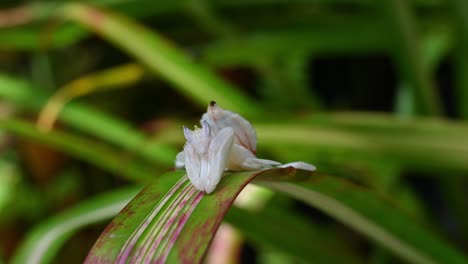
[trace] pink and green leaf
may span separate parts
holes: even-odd
[[[290,169],[281,169],[261,172],[244,172],[227,175],[217,188],[214,194],[208,195],[196,190],[188,180],[183,172],[175,172],[166,174],[160,177],[152,184],[147,187],[122,211],[106,229],[94,246],[87,259],[87,263],[97,263],[110,262],[121,263],[132,262],[151,263],[156,261],[183,262],[200,262],[216,231],[233,202],[242,189],[254,178],[260,175],[265,178],[272,177],[272,178],[297,179],[307,177],[307,172]]]
[[[407,261],[414,263],[441,263],[445,261],[452,263],[466,263],[466,258],[456,250],[441,241],[397,208],[393,207],[387,200],[366,189],[351,184],[338,178],[322,175],[309,177],[311,173],[291,168],[252,172],[231,173],[225,176],[213,194],[207,195],[195,189],[187,179],[184,172],[178,171],[165,174],[143,190],[111,223],[101,235],[88,256],[86,263],[159,263],[163,262],[174,263],[197,263],[201,262],[215,233],[236,197],[247,184],[253,180],[262,185],[287,194],[302,201],[320,210],[381,245]]]

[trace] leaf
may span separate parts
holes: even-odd
[[[142,263],[147,263],[156,260],[169,263],[192,262],[200,262],[213,236],[227,211],[238,194],[249,181],[258,175],[258,172],[244,172],[226,175],[213,195],[207,195],[195,189],[181,170],[160,176],[155,182],[144,189],[112,222],[106,229],[95,244],[86,261],[88,263],[107,263],[112,262],[123,263],[127,261]],[[275,177],[287,179],[298,179],[306,176],[306,172],[297,173],[293,170],[286,169],[261,172],[262,177]],[[180,231],[184,228],[184,232]]]
[[[310,173],[290,168],[252,172],[230,173],[224,177],[213,194],[207,196],[202,192],[195,190],[182,171],[172,172],[159,177],[155,182],[144,189],[112,222],[101,235],[86,259],[86,263],[151,263],[155,262],[182,263],[200,263],[212,238],[236,196],[254,177],[263,185],[284,192],[317,208],[365,235],[408,261],[415,263],[432,263],[436,262],[465,263],[466,259],[459,253],[436,238],[379,197],[367,190],[359,188],[336,178],[322,175],[311,177],[315,180],[306,181]]]
[[[411,263],[467,263],[468,259],[456,250],[440,240],[420,225],[395,208],[382,198],[365,189],[325,175],[317,175],[312,179],[306,182],[292,184],[269,181],[255,181],[263,186],[282,192],[292,197],[302,201],[332,217],[391,251]]]
[[[88,162],[98,167],[102,168],[133,181],[138,180],[138,181],[147,180],[151,178],[148,165],[129,159],[117,150],[106,145],[68,133],[57,131],[53,131],[46,133],[41,132],[32,124],[27,122],[14,119],[8,119],[6,120],[0,120],[0,130],[6,131],[14,134],[22,138],[39,142],[64,152],[70,155]]]
[[[371,158],[394,162],[399,165],[426,171],[453,169],[468,171],[468,127],[467,123],[431,118],[420,118],[409,120],[402,120],[391,115],[353,112],[338,113],[316,114],[308,118],[293,118],[283,119],[278,117],[268,122],[252,122],[260,139],[258,148],[276,151],[279,155],[289,154],[297,156],[291,160],[310,159],[311,155],[315,153],[325,159],[332,156],[367,161]],[[174,126],[166,129],[157,135],[157,139],[161,142],[182,144],[184,137],[178,132],[181,128]]]
[[[262,209],[260,212],[251,212],[234,206],[230,208],[225,218],[225,220],[241,231],[243,235],[251,242],[277,250],[294,258],[305,263],[359,263],[363,261],[359,259],[356,253],[352,252],[352,248],[343,241],[332,235],[333,233],[316,223],[308,222],[306,218],[300,216],[292,211],[273,206]]]
[[[69,25],[60,27],[53,31],[53,35],[48,31],[42,30],[36,26],[25,26],[5,29],[0,27],[0,50],[40,50],[45,48],[43,47],[52,48],[63,48],[77,42],[87,36],[88,32],[82,28],[72,25],[74,26]]]
[[[410,122],[384,115],[349,113],[348,114],[316,115],[309,123],[292,121],[258,124],[254,124],[258,135],[262,140],[260,148],[275,148],[281,153],[285,148],[298,154],[305,153],[331,153],[335,155],[346,155],[352,158],[358,157],[365,160],[371,157],[376,157],[397,162],[401,165],[424,170],[435,169],[449,169],[468,170],[468,165],[466,161],[468,156],[468,126],[460,122],[451,122],[435,119],[415,119]]]
[[[454,86],[455,90],[456,106],[457,112],[464,120],[468,120],[468,78],[466,75],[468,68],[468,53],[465,47],[468,45],[468,20],[466,14],[468,11],[468,5],[466,1],[460,0],[451,0],[446,2],[450,7],[451,14],[456,22],[454,26],[456,29],[458,43],[454,51],[458,55],[454,57],[454,66],[455,84]]]
[[[50,131],[53,127],[53,125],[65,104],[78,97],[92,93],[109,89],[122,88],[134,84],[142,78],[144,70],[140,65],[130,63],[101,71],[86,75],[74,80],[62,87],[52,96],[44,107],[39,115],[37,123],[41,130],[46,131]]]
[[[391,36],[396,40],[392,46],[395,55],[395,59],[399,66],[402,75],[401,78],[407,79],[411,85],[412,92],[417,104],[419,113],[434,115],[440,115],[443,113],[442,104],[431,76],[431,73],[424,63],[419,39],[415,19],[411,12],[411,6],[407,1],[385,0],[379,2],[381,12],[387,20],[388,26],[388,30]]]
[[[148,66],[151,71],[167,79],[184,95],[191,98],[201,106],[205,107],[208,101],[215,100],[226,108],[238,113],[254,115],[261,110],[245,95],[241,91],[225,82],[203,67],[194,63],[192,59],[161,36],[138,24],[129,17],[97,9],[83,4],[73,3],[65,6],[62,10],[62,16],[82,24],[123,49]]]
[[[153,140],[151,149],[146,147],[146,143],[147,137],[139,131],[131,127],[129,123],[105,113],[96,110],[86,105],[72,102],[64,107],[59,118],[63,122],[79,130],[95,136],[105,141],[121,147],[138,154],[149,161],[167,164],[173,164],[174,158],[177,152],[174,148]],[[0,74],[0,98],[4,98],[9,101],[17,105],[30,110],[37,111],[43,107],[47,101],[48,96],[33,87],[27,82],[13,78],[9,76]]]
[[[345,28],[342,24],[327,26],[327,28],[310,26],[312,27],[306,29],[284,30],[271,30],[244,34],[241,38],[228,38],[219,40],[202,47],[204,53],[203,60],[212,65],[232,66],[256,64],[270,60],[291,51],[290,47],[294,47],[294,52],[303,52],[306,54],[338,54],[345,53],[354,54],[378,52],[385,51],[391,40],[388,35],[381,31],[381,24],[373,24],[350,21]]]
[[[10,161],[6,158],[0,156],[0,176],[1,174],[0,181],[0,212],[4,211],[5,206],[13,200],[15,190],[15,186],[18,181],[18,166],[14,163]],[[5,154],[2,155],[6,156]]]
[[[11,263],[50,263],[62,245],[78,230],[86,226],[109,219],[116,215],[141,189],[140,187],[127,187],[97,196],[81,203],[67,210],[49,218],[35,227],[28,234],[12,258]]]

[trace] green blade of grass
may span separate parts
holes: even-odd
[[[137,180],[139,181],[151,179],[150,167],[137,162],[131,158],[129,159],[125,153],[120,153],[116,149],[82,137],[63,132],[55,131],[44,133],[38,130],[36,126],[28,122],[12,119],[0,120],[0,130],[14,134],[22,138],[39,142],[83,160],[121,176],[133,181]]]
[[[82,202],[75,206],[49,218],[35,227],[30,231],[21,245],[16,251],[10,263],[20,264],[23,263],[52,263],[53,258],[59,250],[62,245],[77,231],[82,228],[89,225],[107,220],[115,216],[138,192],[142,188],[136,187],[128,187],[106,193]]]
[[[362,262],[357,255],[346,243],[330,235],[330,232],[318,224],[307,222],[307,220],[291,210],[282,209],[276,206],[271,206],[263,209],[259,212],[252,212],[234,206],[230,208],[226,216],[225,220],[241,231],[246,238],[253,243],[275,249],[298,260],[302,260],[305,263],[360,263]]]
[[[341,222],[399,256],[410,263],[467,263],[468,259],[448,244],[442,241],[414,220],[409,218],[382,197],[377,196],[370,191],[332,177],[321,175],[316,175],[307,182],[291,183],[284,183],[272,181],[255,180],[261,185],[286,194],[304,202]]]
[[[314,147],[308,152],[318,152],[335,153],[338,155],[355,155],[352,157],[359,157],[364,158],[372,156],[395,161],[404,166],[418,168],[425,170],[451,168],[451,169],[468,170],[468,165],[466,161],[468,156],[468,138],[464,136],[448,139],[445,137],[417,133],[405,135],[392,134],[392,131],[383,132],[379,131],[353,131],[315,126],[299,125],[275,125],[256,125],[258,133],[262,138],[261,147],[267,148],[272,147],[284,148],[286,145],[292,151],[297,151],[305,146]]]
[[[97,92],[104,91],[110,89],[125,88],[141,80],[143,76],[144,70],[140,65],[131,63],[114,67],[83,76],[70,82],[59,89],[48,101],[39,115],[37,123],[40,128],[45,131],[50,131],[53,127],[54,123],[65,105],[76,98]]]
[[[81,27],[69,25],[58,27],[60,28],[52,30],[52,29],[47,30],[47,27],[41,28],[28,25],[19,27],[4,29],[0,29],[0,50],[39,50],[42,48],[62,48],[71,45],[89,34],[87,31]]]
[[[435,26],[431,32],[427,33],[422,41],[421,52],[422,66],[430,72],[435,72],[435,71],[442,61],[452,49],[454,45],[454,32],[450,27],[444,26]],[[406,118],[414,117],[417,112],[416,100],[414,97],[414,90],[410,88],[410,83],[406,81],[402,81],[397,89],[397,93],[395,105],[395,113],[401,117]]]
[[[449,3],[453,15],[457,23],[453,26],[457,29],[457,42],[453,54],[454,63],[456,108],[458,116],[464,120],[468,120],[468,78],[467,74],[468,70],[468,51],[466,47],[468,44],[468,2],[461,0],[451,0],[447,2]],[[456,215],[464,241],[463,243],[468,243],[468,214],[465,201],[466,191],[463,187],[467,181],[463,178],[458,180],[444,182],[443,191],[445,194],[446,203],[449,204]]]
[[[213,65],[233,66],[231,65],[247,65],[262,62],[266,59],[270,59],[290,51],[290,47],[294,47],[294,51],[301,52],[315,52],[321,54],[356,54],[382,52],[386,50],[390,42],[389,36],[380,29],[380,25],[376,24],[363,26],[363,23],[351,23],[345,26],[341,25],[333,25],[325,29],[321,28],[302,30],[298,30],[257,32],[253,32],[245,34],[241,37],[232,39],[225,39],[217,41],[202,47],[204,54],[203,60]]]
[[[93,135],[105,141],[121,147],[132,152],[140,155],[149,161],[165,164],[172,164],[177,151],[170,146],[153,141],[151,150],[146,147],[147,138],[143,133],[132,128],[129,123],[79,103],[70,103],[64,107],[59,119],[65,123],[79,130]],[[20,107],[35,111],[39,111],[47,102],[48,96],[33,87],[27,82],[23,81],[4,75],[0,75],[0,97],[14,103]]]
[[[259,138],[259,149],[272,150],[297,154],[303,153],[305,157],[317,152],[321,156],[336,157],[340,156],[366,160],[373,158],[394,162],[402,166],[428,171],[449,169],[451,170],[468,171],[468,124],[460,122],[429,118],[421,118],[410,120],[402,120],[391,115],[353,112],[345,113],[316,114],[312,117],[299,119],[283,119],[278,118],[273,122],[259,122],[253,123]],[[178,126],[170,127],[158,134],[158,141],[182,144],[184,140],[183,135],[177,132],[180,128]]]
[[[49,22],[57,18],[57,10],[62,4],[57,2],[32,2],[12,9],[0,10],[0,17],[6,17],[10,16],[15,17],[14,12],[19,9],[22,12],[16,12],[22,17],[21,21],[7,20],[2,24],[0,23],[0,48],[4,49],[21,50],[38,50],[42,48],[59,48],[73,44],[90,35],[89,32],[78,26],[70,24],[62,24],[60,25]],[[87,1],[88,3],[101,7],[110,9],[137,18],[157,17],[185,13],[193,7],[189,1],[162,1],[152,2],[132,1],[124,0],[120,1],[96,0]],[[210,9],[239,9],[280,4],[285,5],[285,8],[291,8],[286,2],[274,0],[275,1],[250,1],[237,3],[234,1],[206,1],[206,7]],[[308,16],[300,15],[308,19],[316,19],[316,16]],[[307,1],[292,4],[304,5]],[[220,30],[225,31],[226,26],[222,26]],[[242,15],[239,19],[245,19]],[[214,27],[218,28],[221,26],[217,25]]]
[[[457,46],[455,50],[456,54],[454,57],[455,63],[456,85],[456,90],[457,106],[458,114],[464,119],[468,120],[468,78],[466,74],[468,67],[468,53],[466,46],[468,43],[468,19],[467,15],[468,9],[468,2],[461,0],[451,0],[447,2],[450,4],[451,10],[455,18],[457,31],[458,32],[457,39]]]
[[[210,100],[215,100],[227,108],[239,113],[254,115],[259,113],[260,111],[256,104],[247,97],[238,89],[228,84],[203,67],[193,62],[193,60],[161,36],[137,23],[130,18],[117,14],[100,10],[86,5],[76,3],[65,6],[62,10],[62,15],[85,26],[99,34],[111,42],[120,47],[143,63],[153,72],[165,78],[173,84],[175,88],[178,88],[182,95],[186,96],[192,99],[201,106],[205,107]]]
[[[416,101],[418,112],[424,114],[439,115],[443,113],[443,109],[428,68],[423,61],[420,41],[418,37],[418,33],[416,29],[416,24],[411,13],[410,5],[407,1],[397,0],[380,1],[381,12],[385,15],[396,42],[394,43],[396,60],[403,78],[407,80],[411,85],[412,92]]]

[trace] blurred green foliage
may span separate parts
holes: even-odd
[[[61,1],[1,1],[0,6],[0,264],[19,253],[21,244],[54,224],[66,224],[69,216],[84,214],[79,208],[97,209],[101,203],[99,197],[114,189],[137,183],[147,183],[173,167],[173,160],[183,144],[182,124],[195,124],[209,101],[215,100],[224,108],[238,112],[247,117],[258,130],[259,156],[284,162],[303,160],[317,166],[320,172],[357,185],[388,202],[411,219],[466,255],[468,251],[468,196],[466,192],[468,171],[468,70],[468,4],[463,0],[317,0],[313,1],[297,0],[205,0],[165,1],[89,0],[85,4]],[[349,248],[331,243],[319,246],[353,255],[353,262],[398,263],[400,259],[373,242],[356,234],[356,230],[343,226],[325,214],[277,193],[271,200],[278,203],[277,207],[268,205],[259,217],[284,211],[299,217],[299,224],[310,223],[311,230],[324,229],[317,235],[330,237],[330,241],[343,240]],[[227,219],[246,233],[248,247],[244,251],[245,263],[257,262],[285,253],[286,249],[272,246],[259,229],[258,234],[242,221],[243,214],[234,209]],[[103,225],[93,225],[72,236],[52,259],[57,263],[72,259],[81,262],[102,230]],[[58,98],[57,121],[53,114],[47,132],[36,122],[51,98]],[[136,68],[137,75],[127,74],[120,70],[127,65]],[[134,189],[119,197],[125,200]],[[53,246],[50,254],[55,254],[58,246]],[[395,225],[400,232],[406,227]]]

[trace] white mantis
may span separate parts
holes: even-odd
[[[196,127],[194,132],[184,126],[184,134],[187,141],[183,151],[177,155],[175,163],[177,168],[181,168],[185,167],[189,179],[195,188],[208,194],[214,191],[222,176],[225,170],[236,171],[244,171],[268,169],[275,167],[289,167],[289,166],[312,171],[316,170],[314,166],[303,162],[295,162],[281,165],[281,163],[272,160],[260,159],[256,158],[256,146],[257,140],[255,130],[247,120],[238,114],[221,108],[213,100],[208,107],[207,111],[200,120],[201,128]]]

